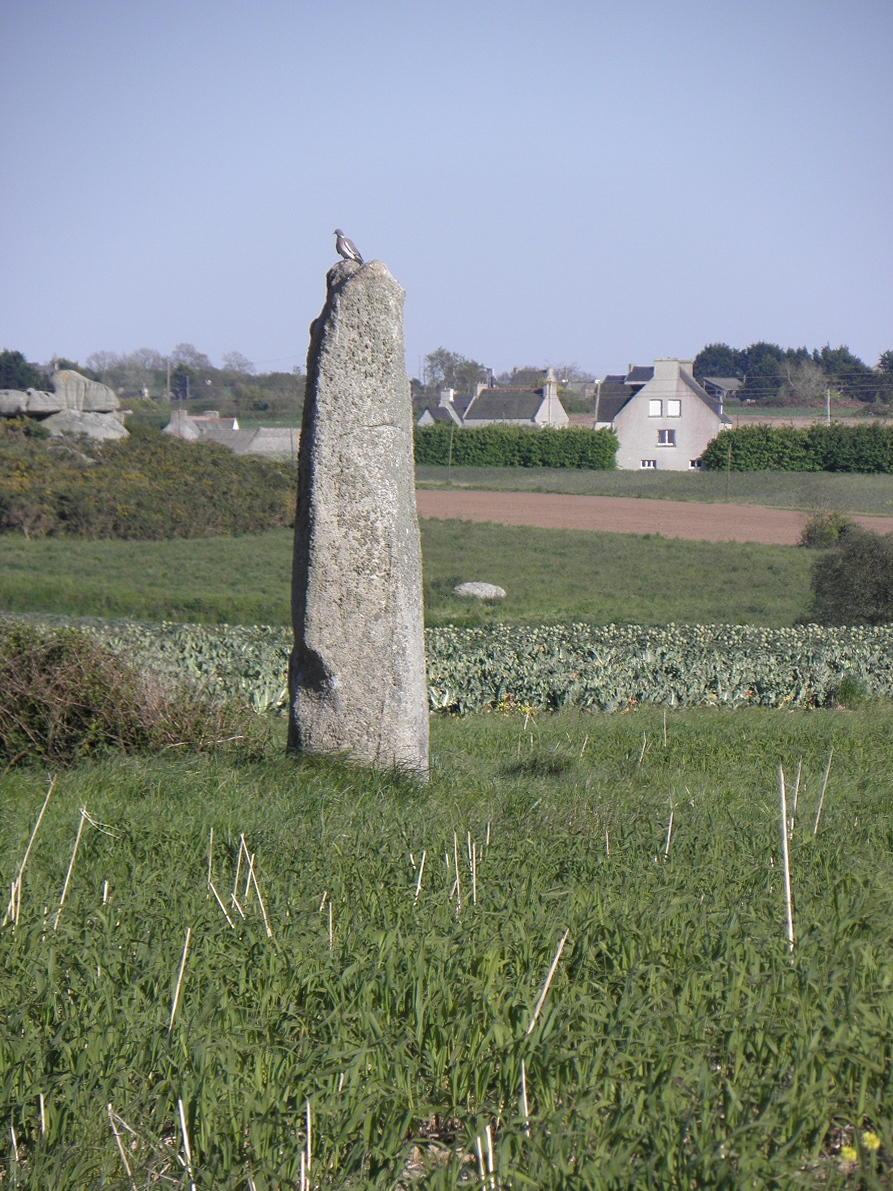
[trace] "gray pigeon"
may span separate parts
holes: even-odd
[[[336,237],[336,250],[341,257],[346,260],[351,260],[363,265],[364,259],[356,247],[352,240],[346,237],[341,229],[335,229],[334,234]]]

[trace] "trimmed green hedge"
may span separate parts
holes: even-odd
[[[811,426],[804,428],[759,424],[722,431],[707,448],[702,458],[704,469],[744,471],[825,471],[891,474],[893,470],[893,428],[873,422],[858,426],[836,424]]]
[[[511,426],[494,425],[471,429],[436,423],[433,427],[415,427],[415,460],[417,464],[471,466],[531,467],[610,470],[616,467],[615,457],[618,443],[613,431],[576,428],[538,430]]]

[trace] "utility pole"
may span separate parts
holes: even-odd
[[[830,427],[831,419],[830,405],[831,395],[830,386],[826,390],[826,425]]]

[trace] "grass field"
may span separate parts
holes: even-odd
[[[799,548],[727,543],[700,543],[651,537],[435,521],[422,523],[427,624],[534,623],[684,623],[758,623],[768,627],[791,625],[803,613],[809,601],[809,573],[815,554]],[[284,530],[251,537],[141,542],[46,539],[28,541],[6,535],[0,541],[0,608],[9,611],[213,623],[288,624],[292,533]],[[509,593],[504,602],[482,604],[452,595],[454,584],[471,578],[496,583]]]
[[[16,920],[0,929],[0,1111],[6,1124],[0,1159],[2,1185],[70,1191],[161,1186],[297,1188],[309,1147],[312,1187],[881,1188],[892,1183],[893,827],[889,779],[893,711],[867,713],[641,712],[612,716],[487,716],[433,721],[433,776],[428,788],[330,763],[287,760],[274,739],[268,758],[178,757],[97,760],[58,777],[19,886]],[[14,883],[48,786],[39,771],[6,776],[0,804],[0,879]],[[776,765],[784,762],[790,796],[802,761],[791,853],[795,950],[787,942]],[[830,747],[835,751],[817,835],[813,831]]]
[[[511,468],[451,468],[425,466],[417,468],[417,481],[423,487],[459,486],[498,490],[549,492],[721,503],[725,502],[762,505],[811,513],[820,510],[833,510],[879,516],[893,516],[893,487],[889,476],[835,473],[733,472],[729,474],[714,472],[589,471],[569,469]]]

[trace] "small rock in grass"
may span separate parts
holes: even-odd
[[[459,584],[453,588],[453,593],[459,596],[472,597],[483,599],[500,599],[506,596],[505,590],[498,586],[484,582],[473,581]]]

